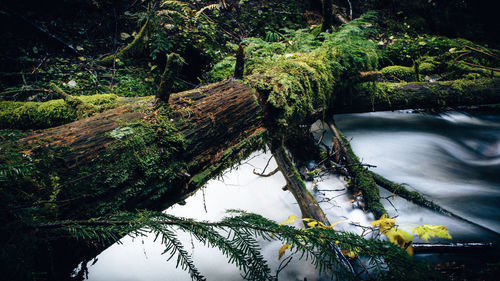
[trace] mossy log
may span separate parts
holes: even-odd
[[[387,212],[380,201],[380,197],[378,188],[369,170],[365,167],[362,164],[351,148],[348,142],[336,127],[333,121],[328,120],[327,122],[333,135],[332,143],[334,148],[339,156],[340,163],[346,168],[351,179],[350,186],[355,191],[361,190],[366,209],[374,214],[377,219]]]
[[[296,200],[301,210],[302,216],[304,218],[311,218],[328,226],[330,223],[328,219],[318,203],[307,189],[299,173],[296,169],[295,166],[286,152],[282,143],[276,142],[271,145],[272,152],[281,171],[287,183],[287,188],[292,194]],[[339,264],[352,273],[354,273],[354,269],[349,261],[335,243],[330,243],[329,246],[339,260]]]
[[[61,187],[56,199],[65,200],[83,193],[99,195],[103,201],[113,202],[106,211],[100,210],[101,214],[83,211],[90,207],[80,203],[78,208],[61,208],[59,215],[74,215],[79,212],[81,216],[98,215],[127,206],[131,208],[150,207],[153,201],[165,202],[165,194],[186,194],[201,186],[208,180],[264,144],[266,127],[275,126],[276,109],[263,102],[265,95],[242,82],[229,80],[171,96],[171,109],[157,109],[152,105],[153,99],[146,99],[111,110],[86,119],[30,135],[16,142],[10,149],[30,156],[36,164],[32,171],[58,168],[50,174],[58,179],[56,183],[45,177],[49,175],[38,175],[31,181],[43,186],[40,190],[53,190],[53,184]],[[466,104],[500,103],[500,93],[497,80],[469,83],[457,94],[453,82],[437,84],[441,91],[439,95],[441,102],[436,102],[435,93],[427,83],[401,85],[391,90],[411,100],[397,99],[375,99],[374,103],[360,95],[360,102],[343,107],[333,106],[334,112],[354,112],[400,108],[421,108],[434,107],[443,103],[456,104],[460,101]],[[349,168],[359,167],[359,163],[347,163]],[[148,170],[153,163],[160,165],[153,171]],[[308,120],[294,120],[293,124],[300,124]],[[34,200],[47,200],[34,196]],[[123,199],[122,192],[129,194]],[[131,155],[124,151],[136,153]],[[114,170],[110,176],[109,169]],[[281,130],[278,134],[287,133]],[[101,184],[109,182],[109,186]],[[450,94],[443,89],[449,89]]]
[[[497,78],[493,79],[463,80],[431,82],[395,83],[365,83],[361,85],[357,94],[343,98],[344,103],[333,105],[332,111],[338,114],[343,113],[358,113],[374,111],[381,111],[407,109],[448,107],[457,106],[463,106],[500,103],[500,79]]]

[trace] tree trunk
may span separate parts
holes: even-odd
[[[170,102],[172,112],[153,109],[153,99],[146,98],[86,119],[36,133],[18,141],[12,146],[14,150],[30,156],[39,172],[45,170],[59,181],[52,184],[46,173],[35,173],[31,182],[41,194],[35,200],[47,200],[47,193],[54,189],[54,184],[61,189],[56,200],[73,200],[71,205],[76,204],[82,208],[61,207],[57,216],[72,215],[92,206],[84,212],[84,216],[101,215],[93,213],[96,199],[107,201],[119,201],[109,210],[156,206],[161,209],[154,202],[173,202],[169,199],[187,195],[201,186],[209,179],[241,160],[251,152],[263,146],[265,142],[266,126],[273,126],[274,108],[262,101],[263,97],[251,87],[241,82],[229,80],[197,89],[171,95]],[[385,97],[363,93],[352,98],[356,101],[343,106],[333,105],[333,112],[342,113],[394,109],[435,107],[443,104],[480,104],[500,102],[499,80],[483,81],[467,81],[461,89],[454,87],[456,82],[406,84],[389,89]],[[148,161],[159,161],[156,156],[169,158],[159,164],[168,171],[167,176],[160,171],[152,172],[142,158],[146,157]],[[121,155],[135,150],[134,157],[142,166]],[[113,167],[116,177],[109,177],[109,171],[102,170],[99,165]],[[139,138],[135,142],[143,142],[139,148],[129,141],[131,137]],[[357,163],[347,160],[347,167],[359,167]],[[101,183],[109,181],[113,184],[111,188]],[[182,141],[172,140],[176,133]],[[79,199],[75,194],[88,194]],[[141,135],[145,129],[149,130],[145,136]],[[120,197],[128,191],[126,199]],[[148,198],[156,192],[155,199]],[[435,87],[441,91],[436,95]],[[343,151],[343,155],[349,155],[348,151]],[[129,193],[133,185],[133,193]]]

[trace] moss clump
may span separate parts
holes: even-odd
[[[77,97],[71,97],[79,100],[81,103],[76,106],[69,104],[62,99],[53,100],[45,102],[22,102],[4,101],[0,102],[0,129],[34,129],[47,128],[71,122],[81,118],[84,118],[94,114],[113,107],[118,97],[112,94],[102,94],[98,95]]]
[[[236,62],[236,58],[233,56],[228,56],[218,63],[214,65],[214,66],[206,75],[205,80],[210,83],[217,82],[224,80],[232,76],[233,74],[233,70]]]
[[[399,80],[408,81],[415,81],[415,75],[416,75],[413,67],[409,67],[403,66],[396,65],[392,66],[388,66],[382,69],[381,70],[382,75],[387,79],[393,79],[395,78]]]
[[[110,91],[118,96],[127,97],[136,97],[154,95],[156,91],[156,87],[153,78],[150,73],[140,68],[125,68],[124,70],[119,72],[117,79],[118,83],[112,87]]]
[[[373,31],[374,14],[368,14],[337,32],[332,34],[323,33],[319,39],[304,31],[295,33],[293,38],[287,43],[270,43],[260,42],[264,47],[246,52],[251,55],[261,53],[259,57],[251,58],[246,67],[248,83],[267,96],[266,102],[275,109],[276,117],[276,123],[279,128],[290,128],[315,113],[317,109],[326,109],[328,104],[332,102],[336,92],[342,92],[344,88],[348,87],[350,79],[358,75],[360,71],[374,70],[379,62],[375,44],[366,38],[367,34]]]

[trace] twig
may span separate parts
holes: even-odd
[[[293,254],[290,254],[290,255],[282,260],[281,261],[276,272],[275,279],[276,280],[278,280],[278,276],[281,271],[286,268],[293,258]]]
[[[352,5],[350,0],[347,0],[349,7],[349,18],[352,22],[353,16],[352,18],[353,10]]]
[[[270,162],[273,157],[273,155],[271,155],[271,156],[268,160],[262,172],[263,173],[265,173],[265,171],[270,163]]]
[[[316,189],[316,191],[327,192],[331,192],[344,191],[346,188],[345,187],[341,189]]]
[[[324,137],[325,133],[326,135],[326,130],[323,130],[322,134],[321,134],[320,138],[317,143],[318,146],[320,143],[322,143],[322,141]]]
[[[467,45],[464,47],[474,51],[490,56],[495,58],[499,58],[499,56],[495,54],[485,51],[474,48],[470,46]]]
[[[275,174],[279,171],[279,168],[277,168],[271,172],[267,174],[255,172],[257,171],[254,168],[253,173],[256,175],[263,177],[269,177]]]
[[[471,66],[482,68],[498,72],[500,72],[500,69],[496,68],[489,67],[475,64],[464,61],[461,61],[464,63]]]
[[[388,199],[394,196],[392,195],[388,196],[383,198],[385,199],[389,202],[396,212],[398,212],[398,211],[394,204],[393,204],[391,200]]]

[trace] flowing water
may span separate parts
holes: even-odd
[[[500,189],[500,115],[486,113],[471,115],[459,112],[451,112],[435,115],[399,111],[335,116],[336,124],[350,140],[354,150],[363,162],[377,166],[373,170],[393,181],[406,184],[450,211],[481,226],[476,226],[461,220],[443,216],[417,206],[400,198],[392,198],[389,193],[381,188],[381,195],[388,198],[382,201],[392,217],[397,215],[397,224],[411,227],[422,224],[441,224],[447,226],[455,242],[499,241],[500,223],[499,211]],[[229,171],[220,179],[210,181],[205,188],[186,200],[186,205],[176,205],[166,210],[169,214],[203,220],[215,221],[225,216],[228,209],[239,209],[259,214],[278,222],[283,221],[290,215],[300,215],[300,211],[291,194],[280,189],[286,184],[284,178],[278,173],[271,177],[263,178],[253,174],[253,169],[260,171],[270,157],[269,153],[257,152],[236,169]],[[175,267],[175,257],[167,262],[168,255],[161,255],[163,247],[151,237],[130,238],[125,236],[119,244],[115,244],[99,255],[95,264],[89,266],[89,280],[190,280],[187,273]],[[346,181],[330,174],[321,178],[313,188],[311,181],[307,185],[317,197],[331,222],[342,221],[336,228],[360,233],[360,229],[350,226],[347,221],[367,226],[374,218],[371,214],[366,214],[352,204],[344,186]],[[192,239],[189,234],[179,233],[179,237],[193,257],[200,271],[210,280],[242,280],[235,266],[227,264],[227,259],[216,250],[204,247]],[[291,264],[280,273],[280,280],[314,280],[316,276],[315,270],[309,263],[293,258]],[[278,251],[281,246],[279,242],[262,242],[263,254],[270,262],[271,268],[275,269],[279,266]],[[427,254],[416,257],[434,262],[450,259],[471,259],[467,256],[431,255]],[[276,166],[273,159],[266,171],[272,171]],[[321,134],[321,124],[315,124],[314,128]],[[327,143],[331,137],[327,132],[324,139]],[[324,198],[336,198],[331,201]]]

